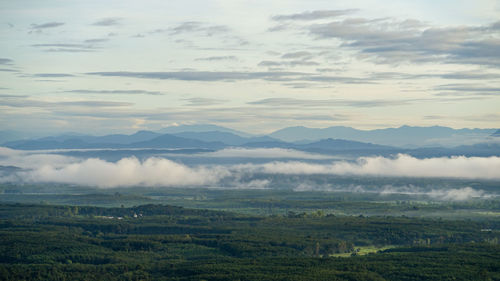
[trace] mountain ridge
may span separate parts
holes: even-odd
[[[402,126],[397,128],[391,128],[371,130],[359,130],[349,127],[337,126],[320,129],[301,126],[295,126],[281,129],[268,135],[244,137],[231,132],[211,131],[184,131],[173,134],[163,134],[151,131],[141,130],[129,135],[123,134],[113,134],[101,136],[70,134],[33,139],[13,141],[4,143],[3,146],[15,149],[35,150],[46,149],[100,149],[157,148],[176,149],[183,148],[220,149],[228,147],[265,148],[280,148],[313,151],[317,153],[337,153],[351,151],[362,151],[366,153],[376,152],[391,153],[406,152],[411,150],[430,151],[438,151],[443,154],[445,146],[437,145],[431,141],[449,138],[456,138],[461,140],[456,144],[447,148],[461,147],[466,150],[481,151],[496,149],[496,146],[473,147],[475,143],[486,143],[498,140],[495,136],[500,130],[492,129],[455,129],[441,126],[423,127]],[[306,141],[294,142],[272,137],[284,132],[295,139],[311,138]],[[212,127],[203,125],[202,127],[185,126],[184,130],[210,128]],[[409,146],[400,145],[403,141],[415,143]],[[392,139],[388,144],[383,140]],[[445,151],[455,151],[460,149],[454,149]],[[417,145],[421,142],[425,145]]]
[[[449,127],[437,126],[424,127],[403,125],[397,128],[389,128],[369,130],[361,130],[349,127],[339,126],[335,126],[324,128],[310,128],[302,126],[288,127],[273,132],[267,136],[290,142],[302,142],[328,138],[341,139],[373,143],[382,145],[386,145],[402,147],[418,147],[433,146],[437,145],[442,146],[451,146],[465,144],[475,138],[481,143],[481,138],[485,138],[493,134],[498,129],[470,129],[466,128],[462,129],[454,129]]]

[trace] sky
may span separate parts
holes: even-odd
[[[500,1],[487,0],[467,1],[326,0],[250,1],[231,0],[137,1],[28,1],[0,1],[0,131],[13,130],[42,135],[72,132],[95,134],[124,133],[188,124],[215,124],[256,134],[264,134],[289,126],[325,127],[334,126],[349,126],[361,129],[372,129],[389,127],[442,125],[457,128],[500,128]]]

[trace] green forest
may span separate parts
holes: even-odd
[[[464,219],[420,218],[401,216],[340,216],[320,211],[302,212],[289,211],[283,214],[257,215],[223,211],[187,208],[158,204],[152,204],[129,207],[103,207],[37,204],[4,203],[0,205],[0,280],[500,280],[500,248],[498,244],[500,219],[476,220]]]

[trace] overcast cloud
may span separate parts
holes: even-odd
[[[449,2],[429,1],[305,1],[293,0],[282,3],[271,1],[155,1],[145,5],[139,2],[69,2],[62,5],[58,1],[49,0],[41,2],[3,1],[0,5],[2,43],[0,50],[0,94],[30,98],[0,100],[0,130],[40,131],[46,134],[59,134],[76,130],[80,133],[105,134],[110,131],[125,133],[177,124],[194,124],[211,123],[257,134],[264,134],[289,126],[327,127],[332,126],[349,126],[361,129],[396,127],[404,125],[423,126],[441,125],[457,128],[500,128],[498,93],[500,75],[500,4],[491,0]]]

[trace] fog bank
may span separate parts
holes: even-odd
[[[18,181],[34,183],[45,182],[62,183],[104,187],[139,186],[215,186],[222,182],[229,183],[236,188],[267,188],[271,182],[266,177],[254,178],[255,174],[310,175],[335,175],[442,178],[489,179],[500,180],[500,157],[445,157],[421,159],[401,154],[393,158],[381,157],[362,157],[354,161],[332,161],[326,164],[306,162],[306,159],[297,161],[272,161],[261,164],[203,165],[190,166],[167,159],[155,157],[140,160],[134,157],[123,158],[115,163],[96,158],[83,159],[54,154],[46,154],[0,148],[0,166],[14,166],[22,168],[22,171],[0,172],[0,182],[8,182]],[[429,195],[438,198],[460,198],[461,194],[471,194],[464,197],[476,196],[469,190],[461,190],[454,194],[442,194],[438,192]],[[252,150],[226,150],[215,154],[216,158],[222,155],[226,157],[251,154]],[[272,152],[276,155],[300,156],[309,157],[293,151],[279,150],[267,151],[259,150],[255,153]]]
[[[358,158],[355,162],[341,161],[333,162],[330,164],[321,164],[307,163],[299,161],[279,162],[272,162],[259,165],[240,165],[239,167],[243,169],[248,169],[268,173],[291,174],[325,174],[348,175],[384,176],[407,177],[424,177],[461,178],[500,179],[500,157],[466,157],[462,156],[419,159],[408,155],[400,154],[394,158],[378,157],[364,157]]]

